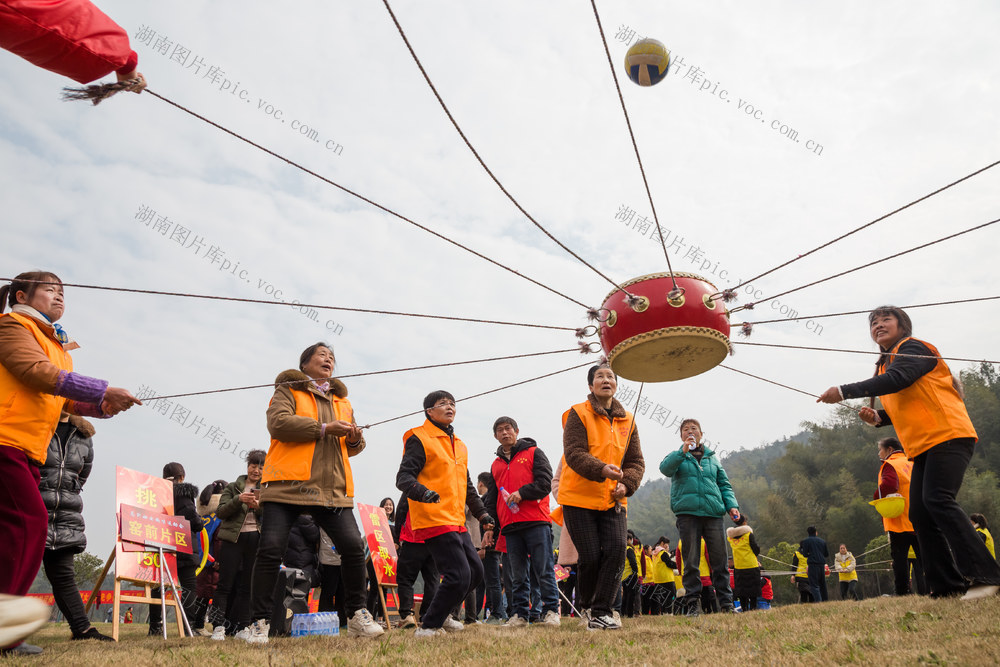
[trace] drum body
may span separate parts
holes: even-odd
[[[675,272],[673,277],[683,294],[670,296],[674,286],[670,273],[651,274],[630,280],[607,296],[603,304],[600,341],[611,366],[617,375],[634,381],[647,382],[675,381],[703,373],[721,363],[730,352],[728,311],[720,298],[711,299],[718,291],[715,286],[697,275]],[[631,306],[624,290],[642,299]]]

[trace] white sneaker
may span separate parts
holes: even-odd
[[[252,644],[267,644],[269,640],[269,622],[261,618],[243,630],[247,632],[245,641]],[[236,635],[238,638],[242,632]]]
[[[612,618],[619,630],[622,626],[621,617],[619,611],[612,611]]]
[[[970,587],[968,591],[959,599],[964,600],[971,600],[984,598],[993,596],[1000,592],[1000,586],[994,585],[981,584]]]
[[[439,636],[443,636],[447,634],[442,628],[430,629],[421,627],[416,630],[414,636],[417,638],[425,638]]]
[[[464,630],[464,626],[461,622],[456,620],[452,617],[448,616],[443,623],[443,629],[448,632],[460,632]]]
[[[584,627],[588,627],[591,617],[591,613],[590,609],[581,609],[579,618],[583,626]]]
[[[384,629],[377,623],[373,619],[367,609],[358,609],[348,621],[348,636],[353,637],[376,637],[384,634]]]
[[[416,627],[417,623],[416,622],[415,616],[411,613],[400,621],[399,628],[404,629]]]
[[[217,625],[213,630],[210,636],[212,640],[219,641],[225,641],[225,627],[222,625]]]
[[[511,628],[517,628],[526,627],[529,625],[528,621],[516,614],[512,615],[504,625],[504,627]]]
[[[29,636],[44,625],[50,616],[51,610],[44,602],[34,598],[2,594],[0,598],[0,647],[10,646]]]
[[[548,611],[541,620],[539,624],[548,626],[559,627],[561,624],[561,620],[559,614],[554,611]]]
[[[234,637],[241,640],[248,641],[251,634],[250,626],[248,626],[235,633]]]

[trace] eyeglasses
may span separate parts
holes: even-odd
[[[443,400],[436,403],[432,408],[437,408],[456,407],[456,402],[448,400]]]

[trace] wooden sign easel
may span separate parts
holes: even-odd
[[[378,588],[379,600],[383,616],[386,623],[386,630],[391,630],[394,626],[390,619],[390,610],[396,618],[400,618],[399,611],[398,584],[392,583],[390,584],[378,584]],[[373,560],[370,553],[367,561]]]
[[[162,613],[161,618],[164,639],[166,639],[166,607],[174,607],[179,636],[184,638],[186,618],[175,588],[173,596],[168,599],[162,592],[159,599],[152,597],[152,589],[161,585],[147,581],[116,576],[114,581],[112,637],[115,641],[119,641],[120,625],[120,612],[121,604],[157,604],[161,606]],[[84,610],[89,614],[95,600],[99,599],[100,589],[112,565],[115,561],[118,548],[116,544],[95,584]],[[162,580],[164,571],[172,585],[173,580],[165,563],[162,552],[158,554]],[[122,581],[141,587],[142,591],[121,590]]]

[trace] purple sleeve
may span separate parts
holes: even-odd
[[[71,400],[100,405],[103,400],[109,382],[99,379],[81,375],[74,372],[60,371],[54,394]]]

